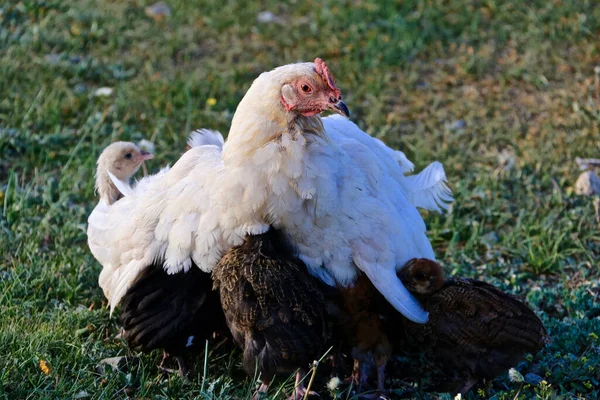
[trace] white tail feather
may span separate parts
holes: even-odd
[[[361,262],[361,258],[355,258],[356,265],[364,272],[371,281],[375,287],[386,299],[392,306],[410,320],[414,322],[423,324],[428,321],[429,315],[409,291],[404,286],[393,270],[385,269],[378,265],[365,262]]]
[[[453,201],[452,193],[450,189],[446,184],[446,176],[442,164],[436,161],[429,165],[422,171],[418,174],[405,177],[407,182],[406,187],[408,191],[408,199],[413,205],[417,207],[440,212],[448,207],[448,203]]]
[[[213,145],[222,148],[224,143],[224,139],[221,133],[217,131],[213,130],[204,129],[200,129],[191,133],[188,139],[187,143],[190,147],[194,147],[208,145]]]

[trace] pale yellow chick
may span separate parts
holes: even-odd
[[[105,148],[98,159],[97,163],[97,167],[95,188],[100,197],[100,199],[110,205],[115,202],[129,191],[131,190],[129,180],[137,171],[145,160],[153,159],[153,155],[147,151],[141,150],[136,144],[129,142],[115,142]]]

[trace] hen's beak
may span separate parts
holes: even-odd
[[[350,112],[348,108],[342,100],[338,101],[332,105],[332,111],[336,112],[346,117],[347,118],[349,118],[350,114]]]
[[[142,158],[141,156],[142,161],[149,160],[153,158],[154,157],[152,153],[142,150],[140,151]]]

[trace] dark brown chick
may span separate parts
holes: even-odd
[[[148,352],[157,349],[162,349],[164,354],[159,368],[168,372],[175,372],[165,367],[166,361],[172,357],[177,361],[179,368],[177,372],[184,377],[188,374],[183,358],[187,354],[204,350],[206,340],[227,331],[226,325],[218,294],[212,290],[213,283],[210,274],[202,271],[194,263],[188,271],[170,275],[164,270],[162,262],[157,262],[147,267],[123,298],[120,305],[121,311],[120,320],[124,330],[124,336],[131,348],[137,351]]]
[[[407,289],[418,298],[429,315],[429,323],[422,325],[409,321],[396,312],[392,318],[388,318],[388,328],[394,329],[395,334],[389,333],[394,345],[401,349],[413,346],[429,353],[441,363],[444,369],[458,371],[464,379],[460,387],[460,392],[466,394],[476,383],[493,379],[521,361],[527,353],[535,354],[549,342],[549,337],[542,323],[532,310],[514,296],[503,292],[487,283],[471,279],[451,278],[446,280],[441,266],[435,262],[427,259],[412,259],[398,274]]]
[[[375,366],[377,378],[377,391],[370,396],[361,396],[377,398],[386,392],[384,383],[385,379],[385,368],[388,360],[392,353],[392,347],[388,339],[379,311],[379,298],[391,308],[389,304],[379,293],[368,278],[364,275],[360,275],[356,281],[354,286],[346,288],[340,288],[339,292],[343,311],[346,318],[344,322],[348,345],[352,347],[352,355],[354,362],[352,381],[360,394],[366,387],[370,367]]]
[[[244,351],[243,364],[249,375],[253,377],[257,367],[262,381],[259,392],[265,392],[276,374],[293,372],[299,369],[293,398],[298,399],[304,395],[305,389],[300,382],[301,375],[312,361],[319,359],[327,349],[328,331],[326,312],[327,305],[319,284],[308,272],[303,262],[293,256],[281,233],[272,229],[263,235],[247,236],[242,245],[232,248],[213,269],[214,287],[219,289],[221,301],[228,325],[235,341]]]

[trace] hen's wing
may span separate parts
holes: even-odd
[[[224,327],[224,319],[217,292],[213,292],[211,275],[197,268],[171,275],[166,274],[161,263],[156,263],[144,270],[122,299],[120,320],[125,331],[125,337],[133,349],[147,352],[161,347],[176,356],[191,348],[204,345],[204,340],[210,338],[212,333]]]
[[[327,125],[328,143],[316,142],[309,147],[309,155],[306,162],[309,170],[314,176],[315,187],[314,218],[310,235],[302,235],[302,246],[298,247],[300,256],[316,276],[323,277],[322,269],[335,278],[336,283],[346,286],[354,281],[357,271],[349,261],[365,273],[378,290],[396,308],[413,321],[426,322],[427,316],[413,297],[403,286],[396,275],[396,269],[414,257],[436,258],[426,235],[426,227],[422,218],[415,206],[409,202],[406,191],[400,182],[404,177],[401,168],[391,156],[382,158],[373,152],[374,140],[363,133],[359,140],[340,132],[338,126],[330,131]],[[285,226],[288,234],[294,227]],[[304,221],[297,221],[297,226],[303,226]],[[323,249],[319,253],[312,249]]]
[[[219,188],[219,179],[222,168],[221,150],[214,146],[199,146],[187,151],[172,168],[164,173],[142,179],[135,188],[132,194],[121,199],[112,205],[99,204],[88,218],[88,244],[94,255],[104,267],[98,280],[109,302],[112,310],[144,269],[156,262],[161,262],[168,273],[188,271],[193,262],[207,273],[228,248],[242,239],[233,232],[224,232],[220,227],[218,219],[224,215],[215,203],[213,195]]]
[[[442,164],[434,161],[418,174],[405,176],[406,173],[414,171],[414,164],[407,159],[403,152],[391,149],[380,140],[369,135],[348,119],[338,115],[334,115],[322,119],[328,134],[337,142],[342,142],[344,138],[355,140],[362,144],[360,152],[348,150],[352,157],[360,157],[364,159],[363,163],[378,163],[381,170],[390,176],[403,187],[405,194],[413,206],[438,211],[447,208],[447,204],[453,200],[451,192],[446,183],[446,176]]]
[[[418,210],[409,200],[406,192],[397,180],[401,179],[398,165],[393,164],[388,167],[369,152],[365,145],[354,139],[339,138],[339,146],[353,159],[348,168],[353,174],[345,183],[348,192],[343,194],[340,203],[340,213],[357,211],[363,217],[355,222],[356,228],[361,230],[357,240],[352,241],[352,259],[357,267],[364,272],[381,294],[399,311],[413,321],[423,323],[427,321],[427,316],[413,296],[406,290],[396,274],[396,269],[412,258],[417,257],[435,259],[434,253],[426,233],[426,226]],[[358,191],[356,199],[352,197],[353,185]],[[365,190],[369,197],[364,196]]]

